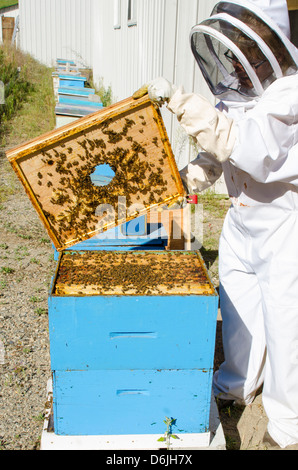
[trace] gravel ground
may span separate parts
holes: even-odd
[[[29,200],[11,171],[2,154],[0,160],[0,186],[2,195],[8,193],[8,199],[0,204],[0,367],[0,450],[29,450],[38,449],[41,434],[46,397],[46,389],[47,381],[50,377],[50,362],[48,332],[47,301],[50,280],[55,266],[51,244]],[[9,196],[10,191],[15,193]]]

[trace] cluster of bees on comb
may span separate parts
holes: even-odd
[[[43,212],[56,236],[61,240],[67,240],[69,234],[78,241],[83,238],[86,233],[90,233],[118,224],[118,207],[119,197],[126,197],[126,207],[137,204],[146,207],[161,204],[164,199],[168,197],[169,184],[175,184],[174,176],[165,177],[163,167],[168,156],[164,149],[162,138],[158,138],[154,135],[148,138],[143,136],[147,124],[143,114],[131,117],[123,115],[115,127],[113,119],[109,119],[81,133],[74,139],[69,139],[43,150],[41,154],[42,165],[37,175],[37,183],[39,187],[50,192],[50,206],[42,207]],[[116,175],[107,186],[97,186],[92,183],[91,176],[96,167],[108,163]],[[113,211],[96,212],[100,204],[104,207],[113,207]],[[151,159],[154,152],[155,158]]]
[[[82,295],[89,294],[98,295],[117,292],[122,294],[145,295],[163,295],[169,293],[174,289],[188,289],[190,293],[194,282],[203,285],[208,283],[207,277],[198,257],[195,253],[186,253],[182,251],[158,253],[144,251],[140,252],[112,252],[97,251],[87,252],[65,251],[62,256],[55,285],[55,295],[68,294],[68,288],[76,287],[76,295]]]

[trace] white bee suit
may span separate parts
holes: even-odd
[[[207,54],[211,55],[220,68],[224,63],[224,54],[227,58],[230,53],[218,52],[219,48],[204,40],[209,32],[211,40],[221,41],[223,32],[230,32],[227,23],[226,13],[216,7],[214,13],[217,18],[193,28],[191,37],[193,52],[211,89],[221,100],[220,111],[207,104],[205,99],[197,95],[185,93],[179,88],[170,99],[168,106],[188,133],[196,138],[203,149],[202,153],[180,173],[191,191],[200,191],[213,184],[223,171],[232,203],[225,220],[219,247],[220,257],[219,266],[221,311],[223,319],[223,336],[225,361],[214,376],[214,387],[215,395],[225,399],[233,399],[247,404],[251,403],[259,386],[263,383],[263,404],[269,420],[268,430],[273,439],[283,448],[289,445],[298,443],[298,96],[297,51],[287,40],[280,28],[276,27],[279,38],[285,45],[293,61],[285,74],[281,61],[273,59],[267,45],[260,41],[260,48],[272,70],[272,75],[263,82],[254,73],[253,65],[247,61],[244,65],[253,87],[245,90],[235,76],[222,70],[219,78],[207,63]],[[243,52],[232,47],[231,36],[223,41],[225,48],[230,50],[241,60]],[[225,9],[227,4],[247,6],[247,2],[219,2]],[[232,18],[232,24],[238,28],[238,18]],[[270,1],[262,0],[263,4],[270,6]],[[257,40],[252,32],[249,39]],[[274,25],[268,16],[270,27]],[[209,30],[214,26],[215,32]]]

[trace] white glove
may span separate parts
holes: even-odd
[[[169,102],[175,92],[177,88],[173,85],[167,80],[164,78],[160,77],[151,81],[144,85],[138,90],[133,94],[133,98],[136,99],[140,98],[146,94],[148,94],[149,98],[153,103],[157,107],[162,106],[165,102]]]
[[[165,102],[169,102],[176,90],[176,87],[173,85],[166,79],[161,77],[155,79],[148,84],[148,95],[151,101],[157,105],[162,106]]]

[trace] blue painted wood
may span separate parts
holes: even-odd
[[[87,105],[81,106],[66,105],[61,104],[57,104],[55,108],[55,114],[58,115],[70,116],[79,117],[77,118],[82,117],[91,114],[100,110],[104,107],[99,103],[97,107]]]
[[[87,81],[87,78],[82,76],[81,74],[60,74],[58,75],[60,79],[67,79],[85,82]]]
[[[85,96],[94,95],[95,93],[95,89],[82,87],[59,87],[58,90],[58,94],[63,95],[70,95]]]
[[[99,247],[95,242],[88,243],[91,241],[81,242],[80,247],[73,247],[64,251],[84,250],[89,251],[97,250],[106,251],[144,251],[145,248],[147,252],[148,251],[156,251],[165,249],[165,245],[160,243],[160,245],[158,240],[155,245],[153,241],[149,241],[145,243],[139,244],[139,247],[133,240],[129,243],[121,244],[117,244],[117,241],[109,243],[103,244]],[[59,257],[59,253],[54,248],[54,260],[57,261]]]
[[[79,87],[85,87],[85,83],[87,80],[87,78],[80,75],[70,74],[69,75],[65,74],[58,74],[59,80],[59,85],[65,87],[72,87],[70,86]]]
[[[142,216],[105,232],[101,233],[90,239],[81,242],[70,248],[66,249],[66,251],[79,251],[83,250],[92,251],[105,250],[105,251],[142,250],[157,250],[164,249],[168,242],[168,235],[163,225],[159,224],[147,224],[146,216]],[[58,262],[59,253],[53,245],[54,253],[54,259]]]
[[[147,234],[148,233],[147,222],[147,218],[144,214],[144,216],[138,217],[120,226],[120,230],[123,234],[125,237],[138,236],[143,236]]]
[[[58,102],[62,104],[77,106],[88,106],[100,109],[101,108],[103,107],[102,103],[98,101],[92,101],[88,99],[88,95],[87,97],[82,96],[66,95],[61,95],[59,94],[58,98]]]
[[[56,60],[57,64],[61,65],[65,65],[68,64],[74,66],[76,65],[74,61],[72,60],[60,58],[59,58],[57,59]]]
[[[141,369],[191,369],[198,368],[208,370],[213,367],[213,360],[218,301],[217,296],[192,295],[188,296],[173,295],[169,296],[114,296],[60,297],[49,295],[49,327],[52,370]]]
[[[212,375],[211,371],[194,370],[140,370],[136,371],[126,370],[101,370],[97,371],[90,370],[86,371],[55,371],[53,378],[54,428],[57,435],[108,435],[143,434],[158,434],[162,437],[167,429],[163,421],[167,416],[176,419],[176,425],[172,428],[172,433],[200,433],[209,431],[209,419]]]

